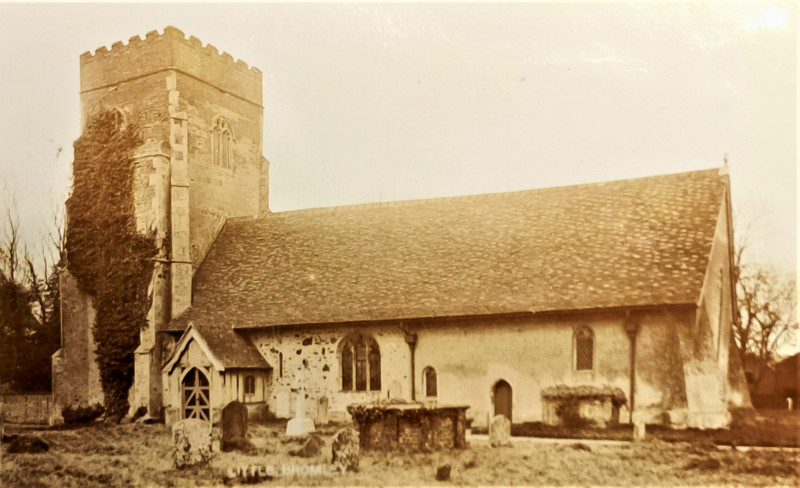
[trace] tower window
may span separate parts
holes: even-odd
[[[230,168],[232,160],[232,132],[228,123],[224,118],[218,117],[215,121],[212,130],[212,161],[213,165],[225,168]]]

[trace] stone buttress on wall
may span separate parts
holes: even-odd
[[[160,252],[150,286],[152,302],[148,317],[149,327],[141,333],[135,361],[135,383],[130,396],[131,407],[147,406],[151,415],[160,416],[162,343],[165,339],[157,331],[191,305],[191,276],[227,217],[262,215],[269,210],[259,208],[267,199],[266,161],[261,154],[262,103],[261,72],[192,37],[188,38],[178,29],[167,27],[162,34],[151,30],[144,39],[134,36],[126,44],[120,42],[81,55],[80,66],[82,124],[97,110],[102,108],[119,110],[126,123],[137,123],[145,143],[135,151],[134,198],[137,230],[143,233],[155,231]],[[94,347],[83,337],[92,330],[93,314],[89,297],[83,296],[68,279],[64,284],[63,299],[68,310],[77,309],[64,320],[64,343],[61,352],[54,357],[54,369],[62,370],[55,384],[86,385],[89,372],[94,365]],[[217,117],[223,117],[228,123],[234,136],[231,147],[231,162],[227,168],[213,165],[211,154],[211,131]],[[78,386],[71,395],[56,394],[59,405],[88,402],[97,397],[87,393],[96,386],[90,385],[88,389]],[[99,388],[99,377],[95,375],[88,379]]]
[[[687,391],[688,406],[686,423],[691,426],[713,428],[725,426],[731,421],[728,407],[750,406],[748,391],[740,385],[747,384],[742,380],[736,381],[737,377],[743,378],[743,371],[730,371],[731,352],[731,339],[734,310],[731,276],[732,259],[729,199],[721,206],[700,298],[698,302],[695,320],[687,326],[679,329],[679,340]]]

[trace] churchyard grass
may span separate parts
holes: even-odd
[[[743,409],[734,412],[731,427],[727,429],[711,429],[703,430],[690,428],[676,429],[658,425],[648,425],[647,433],[650,437],[669,442],[710,443],[725,446],[736,445],[740,446],[789,447],[800,448],[800,411],[774,410],[758,410]],[[573,427],[548,425],[541,422],[528,422],[513,425],[511,429],[512,436],[569,439],[632,440],[632,425],[626,424],[600,429],[584,426]],[[473,433],[487,433],[485,429],[473,429]]]
[[[664,486],[689,485],[798,485],[798,451],[792,450],[749,451],[716,448],[711,442],[665,441],[654,437],[644,442],[606,445],[589,441],[572,440],[561,443],[543,443],[527,440],[514,442],[512,446],[493,448],[485,442],[473,441],[468,449],[446,452],[396,454],[392,453],[362,453],[359,472],[342,474],[329,469],[330,443],[335,427],[319,429],[327,445],[321,455],[311,458],[291,457],[288,452],[298,447],[298,442],[288,442],[282,435],[283,423],[251,425],[248,434],[254,445],[253,452],[218,452],[208,466],[175,470],[172,465],[170,430],[163,425],[123,424],[117,425],[97,423],[79,427],[44,430],[25,430],[7,426],[6,434],[25,433],[39,436],[50,444],[50,451],[39,454],[9,454],[4,443],[0,484],[5,487],[198,486],[222,486],[227,471],[254,466],[271,468],[276,478],[265,485],[516,485],[655,485]],[[450,482],[435,481],[436,470],[442,463],[453,466]]]

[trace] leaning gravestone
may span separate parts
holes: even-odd
[[[641,441],[645,440],[646,436],[646,425],[644,421],[640,419],[636,419],[634,422],[633,439],[635,441]]]
[[[359,441],[359,432],[351,427],[347,427],[339,431],[334,437],[332,443],[332,464],[338,465],[343,473],[348,471],[355,472],[359,472],[359,452],[360,448]]]
[[[325,396],[323,396],[318,399],[317,408],[317,417],[316,424],[323,425],[327,425],[328,421],[328,398]]]
[[[302,446],[289,452],[289,456],[295,456],[309,458],[319,455],[325,444],[323,440],[316,434],[312,434]]]
[[[243,403],[236,401],[228,403],[222,410],[221,415],[221,436],[222,450],[227,451],[231,446],[238,445],[246,438],[247,428],[247,421],[248,413],[247,408]]]
[[[489,441],[491,446],[494,447],[510,445],[510,430],[511,424],[507,417],[503,415],[497,415],[492,420],[489,426]]]
[[[211,424],[207,421],[196,419],[186,419],[175,423],[172,428],[174,447],[173,455],[174,465],[177,469],[182,469],[189,466],[208,462],[211,456]]]

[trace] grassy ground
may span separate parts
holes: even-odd
[[[719,451],[710,443],[667,442],[656,439],[640,443],[610,446],[585,443],[544,444],[532,442],[515,443],[513,447],[494,448],[476,443],[461,451],[406,454],[362,453],[360,472],[344,474],[329,472],[314,475],[292,474],[280,475],[284,465],[289,469],[303,464],[328,466],[330,458],[330,438],[335,428],[322,431],[327,446],[318,457],[306,459],[291,457],[286,453],[298,445],[283,439],[281,425],[253,425],[248,433],[257,449],[252,453],[216,453],[208,466],[180,471],[172,467],[170,430],[162,425],[125,424],[121,425],[95,424],[79,428],[27,432],[41,437],[51,445],[50,451],[42,454],[8,454],[4,446],[0,483],[3,487],[200,486],[222,485],[227,469],[253,465],[273,467],[278,477],[267,485],[480,485],[712,485],[797,485],[799,477],[797,451]],[[452,465],[451,482],[435,481],[436,468],[444,462]],[[7,434],[16,433],[7,427]]]
[[[758,446],[767,447],[800,447],[800,411],[772,410],[741,410],[734,413],[730,429],[677,429],[656,425],[647,425],[647,432],[649,436],[668,442],[713,443],[719,445]],[[603,429],[588,427],[571,427],[546,425],[540,422],[530,422],[512,425],[512,435],[516,436],[573,439],[632,440],[632,427],[628,425],[620,425]],[[475,429],[475,433],[486,433],[484,428],[482,432]]]

